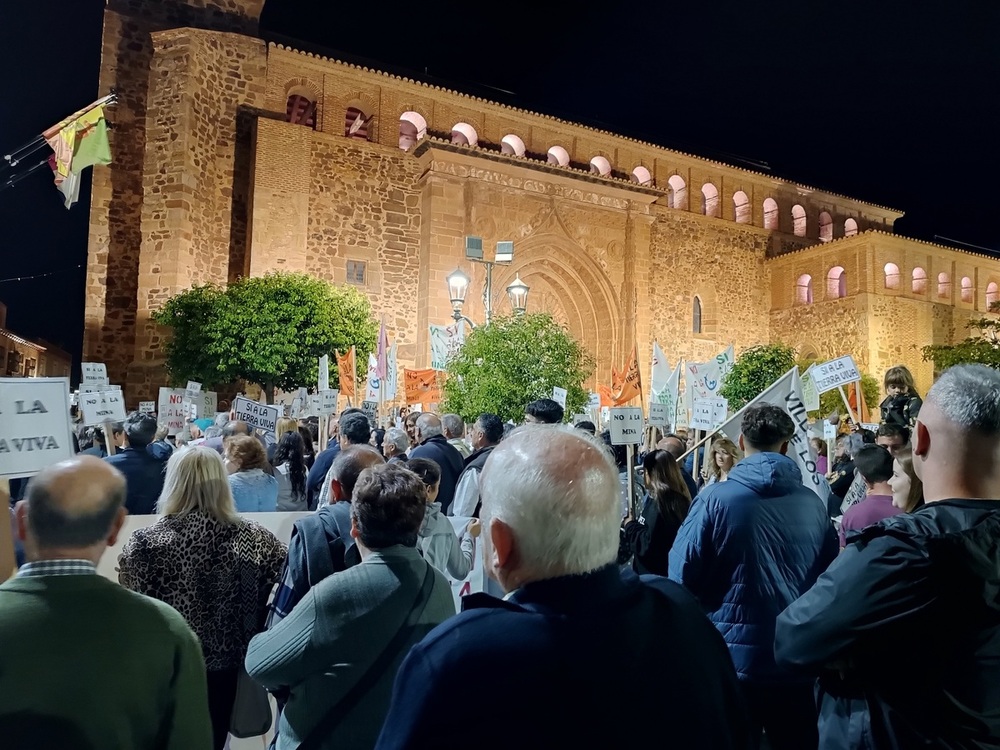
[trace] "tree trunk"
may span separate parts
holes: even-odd
[[[274,384],[270,382],[267,382],[263,384],[266,403],[271,406],[274,402]]]

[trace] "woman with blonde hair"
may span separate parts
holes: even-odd
[[[288,549],[269,531],[259,524],[243,519],[237,514],[223,461],[215,450],[200,445],[179,450],[170,457],[158,506],[161,517],[154,525],[134,531],[119,557],[119,581],[124,587],[163,601],[179,611],[200,639],[206,664],[214,746],[218,750],[225,746],[236,691],[237,677],[251,637],[263,629],[267,597],[280,576]]]
[[[922,482],[915,472],[913,466],[913,455],[911,449],[903,449],[894,456],[893,467],[893,473],[888,483],[892,489],[892,504],[904,513],[910,513],[924,505]]]
[[[733,441],[724,437],[713,440],[706,459],[703,475],[706,479],[705,486],[726,480],[731,469],[743,458],[742,453]]]

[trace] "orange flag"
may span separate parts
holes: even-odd
[[[614,405],[612,389],[606,385],[600,384],[598,388],[600,399],[600,403],[601,407],[610,407]]]
[[[424,405],[441,402],[441,392],[438,380],[438,371],[430,368],[417,370],[413,370],[404,368],[404,386],[407,405],[419,403]]]
[[[352,399],[356,399],[356,369],[355,350],[353,346],[346,354],[342,356],[335,352],[339,374],[340,390],[340,395]]]
[[[851,382],[846,387],[846,391],[851,408],[861,423],[872,423],[871,414],[866,402],[863,397],[859,399],[859,390],[857,382]]]
[[[620,387],[613,388],[615,405],[621,405],[630,401],[637,396],[641,396],[641,380],[635,348],[634,346],[623,373],[617,373],[613,371],[613,379],[616,374],[620,380]]]

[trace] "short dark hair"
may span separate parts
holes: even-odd
[[[116,483],[114,488],[107,496],[101,507],[95,511],[84,514],[65,513],[60,507],[44,482],[31,482],[28,487],[27,497],[28,511],[28,523],[39,545],[44,548],[68,547],[73,548],[90,547],[106,538],[116,515],[126,499],[126,487],[124,482]]]
[[[874,432],[865,428],[859,430],[863,443],[867,445],[874,445],[876,442],[876,436]]]
[[[885,447],[876,445],[864,445],[853,457],[856,469],[868,483],[886,482],[893,474],[893,458]]]
[[[132,412],[127,417],[124,423],[124,429],[130,448],[145,449],[155,438],[158,427],[157,421],[152,415],[138,412]]]
[[[385,460],[371,445],[351,445],[337,453],[331,465],[329,472],[331,478],[336,479],[348,499],[351,499],[359,476],[363,471],[374,463],[381,463]]]
[[[477,419],[480,430],[488,442],[495,445],[502,440],[504,435],[504,426],[502,421],[499,416],[491,413],[481,413]]]
[[[339,423],[340,433],[349,443],[358,444],[367,444],[371,436],[371,426],[367,416],[362,413],[351,413],[342,415]]]
[[[415,458],[410,458],[406,464],[406,468],[416,474],[427,487],[432,487],[440,481],[441,477],[441,470],[439,464],[435,461],[429,459]]]
[[[795,428],[792,420],[785,410],[778,406],[766,403],[747,407],[741,422],[741,432],[746,442],[753,448],[759,451],[766,451],[776,449],[782,444],[790,440],[794,433]]]
[[[876,435],[879,437],[901,437],[904,444],[908,443],[910,438],[909,430],[903,426],[891,423],[883,423],[878,428]]]
[[[411,471],[397,464],[386,464],[368,468],[361,473],[354,491],[351,512],[359,534],[360,540],[365,547],[376,550],[396,545],[415,547],[426,512],[426,489],[420,478]]]
[[[533,417],[541,423],[552,424],[557,424],[562,422],[564,417],[564,409],[554,400],[547,398],[543,398],[528,403],[525,408],[525,413]]]
[[[592,422],[588,420],[583,420],[578,422],[573,426],[592,435],[596,434],[596,425]]]

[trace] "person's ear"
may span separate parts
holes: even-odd
[[[913,450],[914,455],[923,457],[926,456],[930,447],[931,439],[929,432],[925,424],[918,419],[915,423],[914,431]]]
[[[513,532],[509,525],[499,519],[492,519],[490,523],[490,530],[492,558],[490,562],[494,570],[498,571],[507,569],[514,559],[515,541]]]
[[[28,504],[26,500],[20,500],[15,506],[15,513],[17,528],[17,538],[22,542],[26,541],[27,537],[28,517]]]
[[[745,453],[746,452],[743,435],[741,433],[738,438],[738,444],[741,451]]]
[[[356,520],[352,513],[351,522],[351,527],[350,534],[353,539],[358,540],[360,539],[360,532],[358,528]]]
[[[782,455],[787,455],[789,445],[789,441],[784,441],[781,445],[778,452]]]
[[[339,480],[335,479],[330,480],[331,495],[337,502],[344,498],[346,494],[342,485]]]
[[[112,523],[106,542],[107,546],[110,547],[114,546],[117,541],[118,537],[129,511],[123,506],[118,509],[118,510]]]

